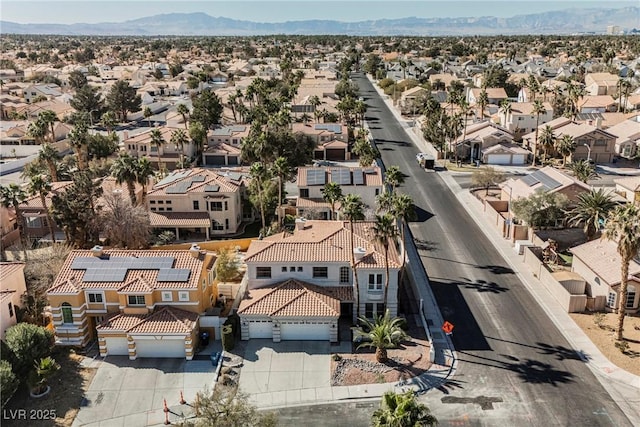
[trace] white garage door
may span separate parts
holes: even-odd
[[[272,322],[267,320],[261,321],[255,320],[251,320],[253,321],[249,321],[249,333],[250,339],[269,338],[270,340],[273,336],[272,327]]]
[[[521,165],[526,163],[526,155],[524,154],[514,154],[513,157],[512,164],[517,165]]]
[[[488,156],[488,163],[491,164],[510,164],[511,162],[511,155],[509,154],[492,154]]]
[[[296,322],[290,321],[290,322],[281,322],[281,340],[324,340],[328,341],[330,338],[330,331],[331,327],[329,323],[302,321]]]
[[[128,350],[128,342],[126,337],[105,337],[106,344],[107,350],[107,356],[124,355],[129,355]]]
[[[179,339],[169,339],[155,340],[135,339],[136,347],[136,353],[137,357],[175,358],[185,358],[185,342],[183,337]]]

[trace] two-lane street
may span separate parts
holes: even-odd
[[[582,360],[573,350],[505,261],[466,212],[436,172],[421,170],[414,157],[419,152],[368,80],[361,74],[355,74],[354,78],[368,106],[367,121],[386,167],[397,164],[406,175],[406,180],[398,191],[408,194],[414,199],[419,219],[410,225],[443,317],[455,325],[453,340],[459,360],[457,373],[445,388],[428,392],[424,399],[443,425],[615,426],[625,426],[631,424]]]

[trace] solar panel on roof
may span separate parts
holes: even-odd
[[[351,185],[351,175],[350,170],[345,168],[339,169],[331,169],[331,181],[340,185]]]
[[[532,174],[522,177],[521,179],[524,183],[531,187],[539,182],[537,178]]]
[[[352,171],[353,175],[353,184],[356,185],[364,185],[364,174],[362,169],[355,169]]]
[[[562,184],[545,174],[544,172],[540,171],[536,171],[530,175],[534,176],[543,186],[545,186],[548,190],[552,190],[561,186]]]
[[[154,185],[154,187],[158,187],[169,184],[183,178],[187,177],[191,172],[190,170],[186,170],[186,171],[179,172],[175,172],[166,177]]]
[[[307,169],[307,185],[313,186],[318,185],[324,185],[326,181],[325,173],[325,169]]]
[[[342,126],[339,124],[326,124],[322,123],[324,124],[316,124],[315,126],[315,130],[326,130],[332,132],[336,134],[341,134],[342,132]]]
[[[83,277],[83,282],[122,282],[125,278],[128,270],[123,269],[98,268],[100,269],[87,269]]]
[[[218,185],[205,185],[204,190],[206,192],[218,192],[220,188]]]
[[[205,181],[205,177],[201,175],[196,175],[191,178],[192,183],[193,182],[203,182]]]
[[[169,187],[165,190],[167,194],[185,194],[190,186],[191,185],[191,181],[186,181],[188,182],[181,182]]]
[[[161,269],[158,271],[157,282],[184,282],[188,281],[191,271],[188,269]]]

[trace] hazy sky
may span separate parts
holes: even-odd
[[[119,22],[157,14],[178,12],[182,13],[203,12],[215,17],[225,17],[260,22],[281,22],[289,20],[326,19],[341,21],[357,21],[388,18],[419,17],[460,17],[487,16],[508,17],[517,15],[572,8],[614,8],[639,5],[638,1],[582,0],[549,1],[509,0],[480,1],[436,0],[403,1],[357,0],[342,1],[336,0],[301,0],[289,1],[251,0],[220,1],[144,0],[129,1],[121,0],[85,0],[79,1],[35,0],[0,0],[0,19],[20,23],[58,23],[63,24],[78,23]]]

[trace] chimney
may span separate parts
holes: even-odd
[[[199,245],[195,244],[192,244],[190,249],[189,250],[190,255],[194,258],[198,259],[200,255],[200,249]]]
[[[354,247],[354,256],[356,261],[358,261],[362,259],[366,253],[366,252],[365,248],[360,247],[356,247],[355,249]]]
[[[129,132],[125,130],[124,132],[123,130],[123,140],[125,140],[129,139]]]
[[[592,119],[589,119],[587,122],[588,125],[590,126],[594,126],[594,123]]]
[[[598,117],[595,121],[595,125],[597,129],[601,129],[602,127],[602,118]]]
[[[306,226],[306,219],[304,218],[299,218],[295,220],[296,231],[297,230],[304,230]]]
[[[95,245],[91,250],[92,255],[96,257],[101,257],[103,254],[103,247],[98,245]]]

